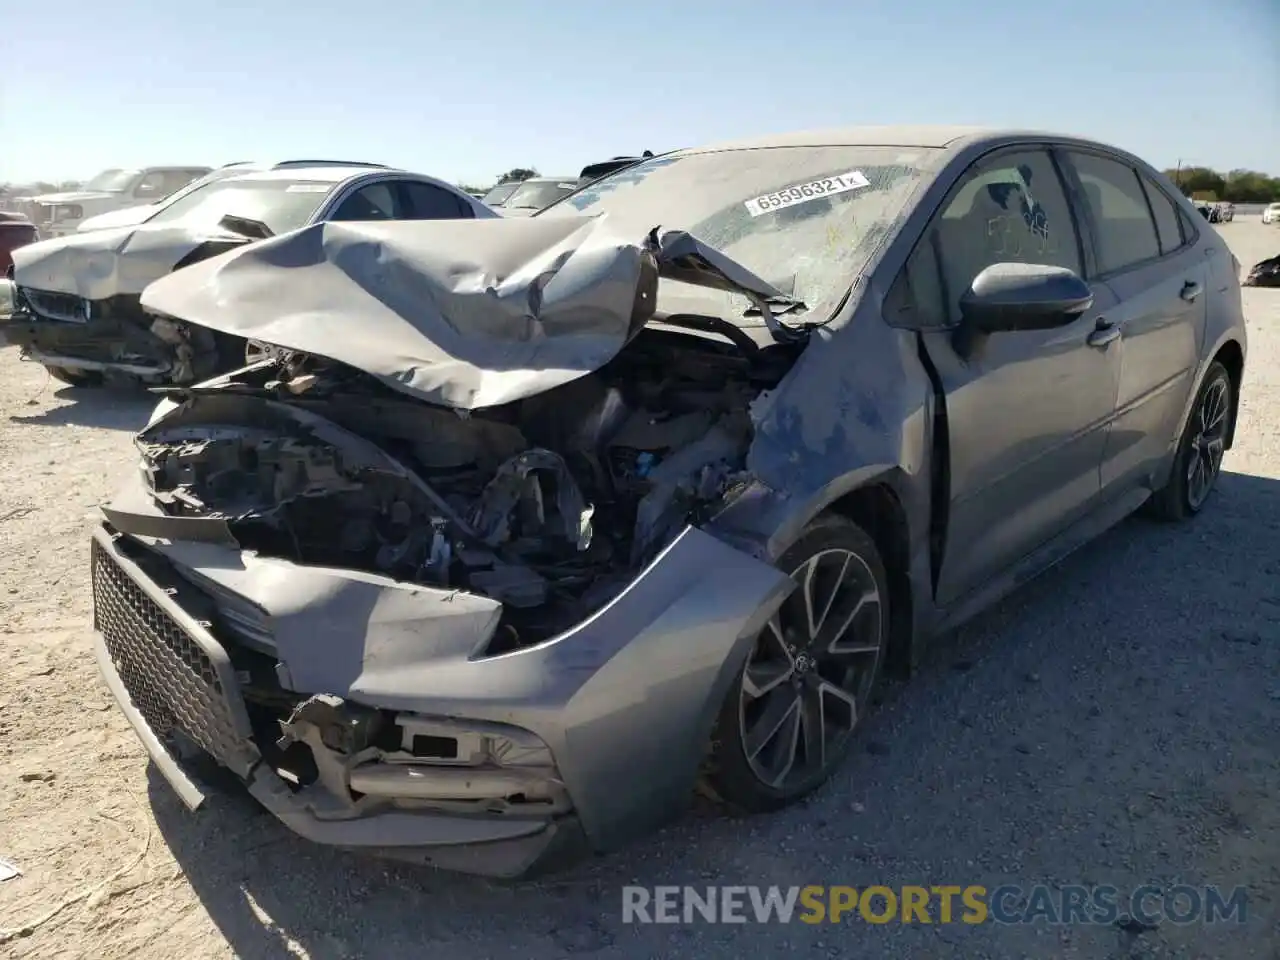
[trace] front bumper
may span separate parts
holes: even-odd
[[[267,610],[278,640],[276,671],[301,698],[328,693],[371,708],[477,727],[502,724],[544,747],[566,798],[547,816],[504,810],[490,814],[368,802],[379,781],[403,772],[386,763],[358,766],[301,789],[285,780],[265,759],[248,718],[239,675],[203,595],[181,576],[170,578],[138,554],[149,549],[103,526],[95,532],[92,545],[95,645],[103,678],[158,768],[189,808],[199,807],[204,791],[185,769],[178,752],[196,747],[242,779],[252,795],[289,828],[313,841],[494,877],[513,878],[539,873],[582,851],[611,849],[678,813],[690,796],[715,713],[755,634],[790,590],[791,581],[773,568],[692,527],[612,603],[569,633],[534,647],[486,659],[473,654],[432,661],[430,623],[406,639],[406,622],[394,620],[397,599],[366,592],[382,588],[343,572],[306,569],[305,578],[335,577],[310,594],[300,587],[287,602],[348,592],[345,610],[361,596],[367,597],[365,636],[347,634],[347,650],[317,627],[315,599],[301,602],[305,610]],[[243,584],[261,583],[265,595],[239,594],[255,603],[290,594],[278,578],[285,564],[239,570]],[[419,797],[430,795],[432,775],[447,776],[444,768],[420,769]],[[504,779],[492,769],[470,768],[477,783]],[[335,687],[341,670],[349,687],[320,692],[313,678]],[[309,645],[290,625],[307,622]],[[393,637],[378,638],[376,620],[389,627]],[[213,563],[200,572],[217,576]]]
[[[18,299],[15,310],[0,323],[0,334],[8,344],[19,346],[28,357],[47,366],[55,366],[80,371],[110,371],[140,377],[161,377],[173,369],[174,348],[152,332],[144,323],[119,315],[120,307],[99,302],[97,315],[85,316],[94,307],[82,298],[63,294],[24,292]],[[21,299],[39,295],[42,309],[47,309],[51,315],[45,316],[28,309]]]
[[[395,810],[336,820],[313,808],[264,762],[255,744],[236,673],[225,650],[210,632],[210,623],[197,620],[175,600],[181,590],[156,583],[119,549],[111,535],[99,528],[92,543],[95,654],[103,680],[160,773],[190,810],[197,810],[206,799],[206,789],[189,772],[181,757],[194,746],[243,780],[251,795],[295,833],[315,842],[500,878],[526,876],[582,848],[582,832],[573,816],[554,819],[481,818]]]

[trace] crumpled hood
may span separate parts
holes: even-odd
[[[134,226],[143,222],[157,210],[157,204],[144,204],[111,211],[86,218],[79,223],[77,230],[84,232],[95,230],[125,226]]]
[[[23,199],[39,204],[55,204],[82,203],[91,201],[115,199],[116,195],[110,192],[88,191],[72,191],[39,195]]]
[[[169,273],[182,258],[208,241],[236,239],[246,243],[251,239],[219,229],[198,228],[181,224],[148,226],[144,224],[69,235],[27,245],[13,250],[14,281],[21,286],[97,300],[123,294],[139,294],[153,281]]]
[[[342,362],[422,400],[466,410],[494,406],[549,390],[594,371],[612,359],[654,313],[658,276],[744,294],[755,300],[783,296],[776,289],[734,261],[685,232],[621,224],[604,215],[471,220],[315,224],[214,257],[157,280],[142,293],[145,309],[238,336]]]

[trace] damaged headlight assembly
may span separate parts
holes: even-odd
[[[507,725],[400,714],[367,709],[327,694],[305,699],[280,725],[278,775],[304,792],[309,803],[351,810],[385,804],[407,809],[429,809],[457,813],[548,816],[564,813],[569,807],[567,791],[560,780],[548,747],[532,733]],[[321,793],[306,790],[303,770],[312,765]],[[290,767],[296,744],[307,747],[307,761]]]

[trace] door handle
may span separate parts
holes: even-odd
[[[1202,284],[1198,282],[1188,280],[1184,284],[1180,293],[1181,298],[1185,301],[1190,302],[1194,302],[1201,294],[1203,290]]]
[[[1096,347],[1104,347],[1121,336],[1121,327],[1103,318],[1099,318],[1096,323],[1095,328],[1089,335],[1087,339],[1088,345]]]

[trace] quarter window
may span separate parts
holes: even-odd
[[[1084,199],[1095,228],[1099,271],[1105,275],[1160,256],[1160,241],[1137,172],[1126,164],[1091,154],[1075,153],[1070,156],[1083,187]]]
[[[1174,203],[1150,178],[1143,176],[1141,181],[1151,208],[1156,226],[1161,253],[1166,255],[1179,249],[1185,243],[1178,210]]]
[[[952,326],[960,321],[959,302],[980,272],[995,263],[1014,262],[1060,266],[1081,273],[1078,238],[1060,177],[1047,151],[1029,150],[980,161],[965,174],[942,211],[926,231],[907,266],[905,276],[916,322],[928,326]]]

